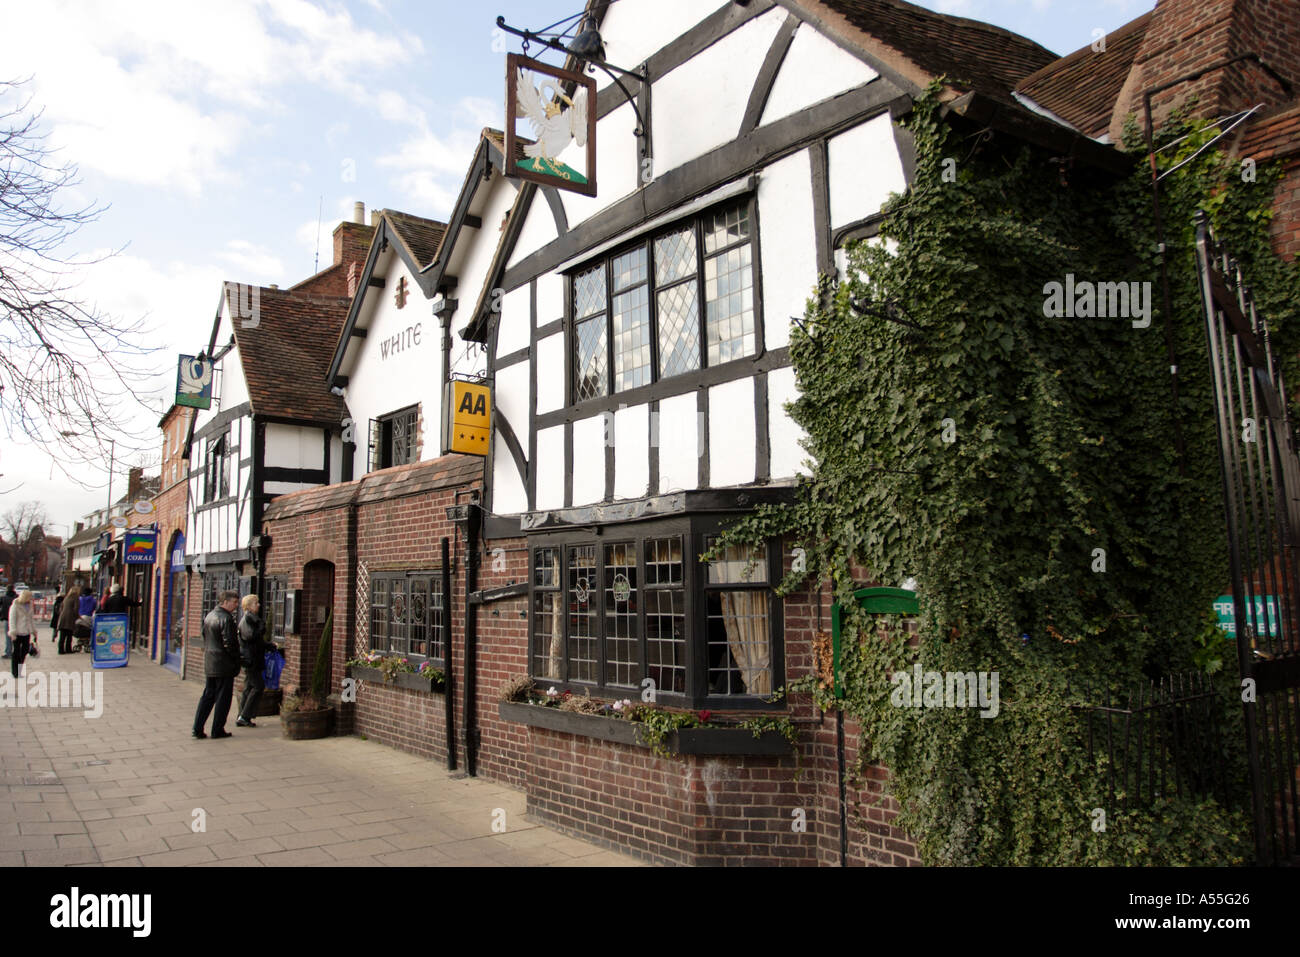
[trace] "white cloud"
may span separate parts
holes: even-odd
[[[225,248],[215,254],[216,258],[232,266],[237,272],[232,278],[236,281],[251,282],[262,284],[273,281],[279,282],[285,268],[280,258],[264,246],[242,239],[233,239],[228,241]]]

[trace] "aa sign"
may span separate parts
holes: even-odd
[[[490,385],[463,381],[449,382],[447,401],[448,417],[447,435],[445,445],[448,451],[484,456],[488,455],[490,446],[492,398]]]

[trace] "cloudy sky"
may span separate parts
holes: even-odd
[[[503,52],[492,36],[497,13],[516,25],[539,28],[579,10],[582,0],[497,0],[490,4],[445,0],[223,0],[219,3],[190,0],[5,0],[0,38],[0,79],[31,78],[26,90],[61,161],[75,164],[82,180],[65,205],[107,204],[104,215],[78,233],[67,253],[92,258],[120,249],[110,260],[84,271],[79,295],[109,313],[150,324],[160,372],[155,410],[138,414],[140,435],[152,433],[175,374],[175,354],[197,351],[208,335],[223,279],[287,286],[315,272],[319,236],[320,265],[331,262],[330,230],[361,200],[370,209],[388,207],[445,220],[483,125],[502,126]],[[1154,7],[1154,0],[923,0],[923,6],[1004,26],[1063,54],[1090,43],[1095,30],[1111,30]],[[33,498],[46,504],[56,534],[105,500],[108,464],[82,470],[80,486],[52,470],[48,451],[14,436],[0,438],[0,512]],[[116,463],[114,498],[125,490],[125,462]]]

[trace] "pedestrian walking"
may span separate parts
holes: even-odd
[[[16,680],[20,675],[20,671],[31,647],[32,637],[35,633],[35,624],[31,601],[31,590],[26,589],[17,594],[8,610],[8,631],[12,641],[12,654],[11,667],[12,675]]]
[[[239,641],[245,679],[236,725],[243,727],[256,727],[252,719],[257,716],[257,711],[265,685],[264,677],[265,659],[268,647],[264,639],[265,624],[259,613],[261,600],[255,595],[250,594],[242,599],[241,605],[243,613],[239,626]]]
[[[239,592],[226,590],[220,593],[218,606],[204,618],[202,629],[205,652],[205,687],[198,706],[192,733],[195,738],[207,738],[204,730],[209,714],[213,713],[212,738],[216,739],[232,736],[224,727],[229,712],[233,691],[233,682],[240,669],[240,652],[234,613],[240,602]]]
[[[51,616],[49,625],[51,629],[51,641],[56,642],[58,637],[57,630],[57,623],[63,601],[65,596],[62,592],[58,592],[51,606]]]
[[[5,644],[3,658],[9,659],[12,654],[12,641],[8,626],[8,615],[17,594],[13,586],[9,585],[0,597],[0,629],[4,629],[5,639]]]
[[[78,617],[79,596],[71,589],[60,606],[58,611],[56,624],[58,635],[58,654],[67,654],[72,652],[72,639]]]

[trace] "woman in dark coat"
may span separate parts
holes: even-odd
[[[58,635],[58,654],[72,653],[72,638],[78,616],[78,596],[70,591],[60,606],[55,625]]]
[[[239,644],[245,679],[236,725],[242,727],[255,727],[252,720],[256,716],[264,686],[265,655],[270,646],[264,641],[265,623],[259,614],[260,604],[258,596],[250,594],[241,599],[243,614],[239,624]]]

